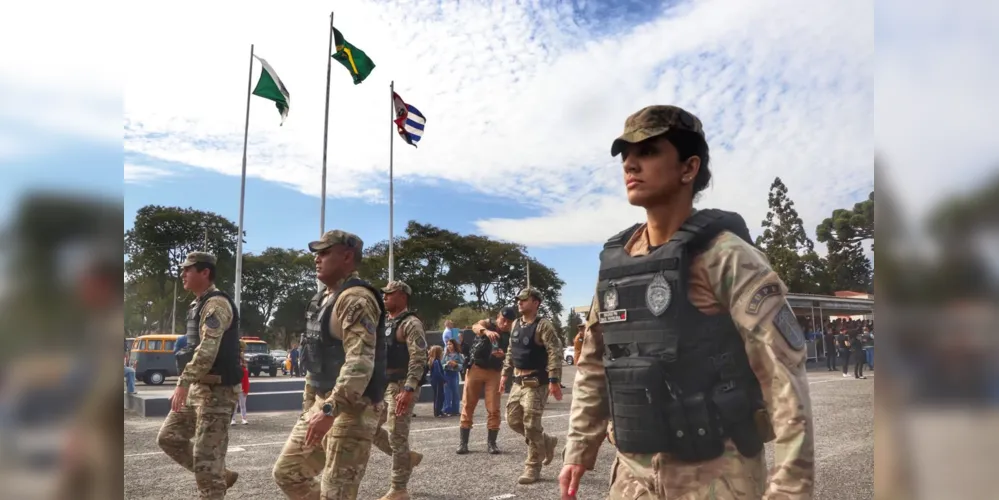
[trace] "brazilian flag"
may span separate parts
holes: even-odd
[[[365,80],[375,67],[374,62],[368,57],[364,51],[356,47],[344,39],[343,35],[334,27],[334,40],[336,52],[331,56],[336,60],[342,64],[351,74],[355,85],[359,84]]]

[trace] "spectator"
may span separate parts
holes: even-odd
[[[461,395],[459,373],[463,370],[464,358],[460,351],[460,348],[456,339],[450,339],[447,344],[447,351],[443,359],[443,363],[445,379],[445,399],[443,412],[445,416],[454,416],[459,414],[460,408]]]
[[[864,350],[866,362],[869,369],[873,370],[874,354],[874,335],[870,326],[866,324],[864,326]]]
[[[459,332],[457,328],[454,327],[453,323],[450,319],[446,319],[444,323],[444,329],[442,333],[442,343],[445,347],[449,341],[453,339],[458,340],[459,336]]]
[[[823,337],[824,343],[824,353],[826,357],[827,367],[828,371],[837,371],[837,363],[836,336],[830,327]]]
[[[292,376],[297,377],[301,376],[299,368],[299,357],[300,355],[298,343],[294,343],[290,352],[289,355],[291,362],[291,368]]]
[[[126,353],[124,363],[124,376],[126,384],[126,392],[129,394],[136,394],[135,384],[136,376],[134,368],[128,365],[128,355]]]
[[[444,416],[443,412],[445,392],[445,376],[442,362],[443,350],[441,346],[434,345],[429,350],[428,358],[430,365],[430,381],[434,397],[434,417],[440,417]]]
[[[186,336],[182,335],[176,339],[174,346],[174,350],[173,351],[175,355],[181,349],[187,346],[187,340]]]
[[[236,424],[235,417],[237,408],[240,412],[243,426],[249,424],[246,418],[247,414],[246,403],[250,386],[249,381],[249,373],[246,366],[245,358],[240,357],[240,362],[243,375],[240,386],[238,386],[238,402],[232,416],[231,426]]]

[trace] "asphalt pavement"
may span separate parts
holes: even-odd
[[[425,455],[423,462],[414,470],[409,491],[413,498],[448,500],[498,500],[502,499],[547,500],[558,498],[557,476],[562,466],[559,457],[543,469],[541,482],[525,486],[516,484],[526,453],[525,441],[502,424],[498,442],[503,454],[493,456],[485,453],[486,438],[484,401],[480,401],[470,442],[471,453],[462,457],[453,453],[459,440],[458,417],[433,418],[431,404],[417,404],[411,432],[411,447]],[[856,380],[821,368],[811,371],[809,375],[816,439],[816,500],[874,498],[873,372],[864,380]],[[239,479],[226,497],[235,499],[284,498],[271,477],[271,468],[299,414],[295,412],[249,414],[250,425],[237,425],[231,429],[227,466],[241,474]],[[155,436],[163,420],[126,414],[124,425],[125,499],[186,500],[197,497],[193,476],[165,456],[156,445]],[[378,499],[388,491],[392,459],[373,447],[359,499]],[[587,473],[582,480],[578,499],[606,499],[613,448],[606,442],[601,448],[595,470]],[[567,426],[574,366],[563,370],[568,388],[561,403],[550,398],[544,419],[545,431],[559,438],[558,453],[563,449]],[[768,463],[772,463],[772,447],[767,445]]]

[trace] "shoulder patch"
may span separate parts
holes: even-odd
[[[746,312],[751,315],[755,315],[759,313],[761,306],[766,299],[773,296],[777,296],[781,294],[781,289],[779,285],[775,283],[769,283],[758,288],[754,293],[746,307]]]
[[[346,308],[344,312],[342,322],[348,325],[354,324],[360,320],[363,313],[363,304],[357,300],[353,300]]]
[[[804,338],[797,320],[789,305],[786,302],[775,316],[773,321],[774,325],[791,347],[793,350],[800,351],[804,346]]]
[[[425,338],[421,335],[417,337],[415,342],[417,346],[417,347],[424,350],[427,349],[427,344]]]
[[[364,326],[368,333],[374,335],[376,332],[376,325],[374,324],[366,318],[361,318],[360,323]]]
[[[212,312],[204,321],[205,326],[210,329],[219,329],[221,326],[221,322],[216,313]]]

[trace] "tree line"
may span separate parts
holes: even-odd
[[[563,309],[560,296],[564,283],[553,269],[529,257],[524,246],[476,235],[464,235],[412,220],[407,225],[404,236],[394,239],[395,278],[406,281],[414,290],[410,305],[430,329],[440,329],[445,318],[452,318],[456,326],[462,327],[495,314],[501,307],[515,303],[514,297],[527,281],[527,263],[530,262],[530,282],[543,294],[542,312],[560,328]],[[238,228],[233,222],[215,213],[186,208],[149,205],[138,210],[133,227],[124,235],[126,281],[125,285],[126,331],[129,335],[171,331],[171,313],[176,315],[176,333],[182,330],[184,314],[193,297],[182,288],[177,277],[179,266],[189,252],[199,250],[211,252],[218,257],[216,285],[222,290],[232,293]],[[313,256],[305,250],[270,247],[257,254],[247,253],[242,257],[241,328],[244,334],[261,336],[276,345],[288,346],[305,327],[304,310],[316,290],[316,277]],[[388,240],[366,246],[359,272],[376,286],[384,286],[388,279]],[[172,309],[176,282],[177,309]]]

